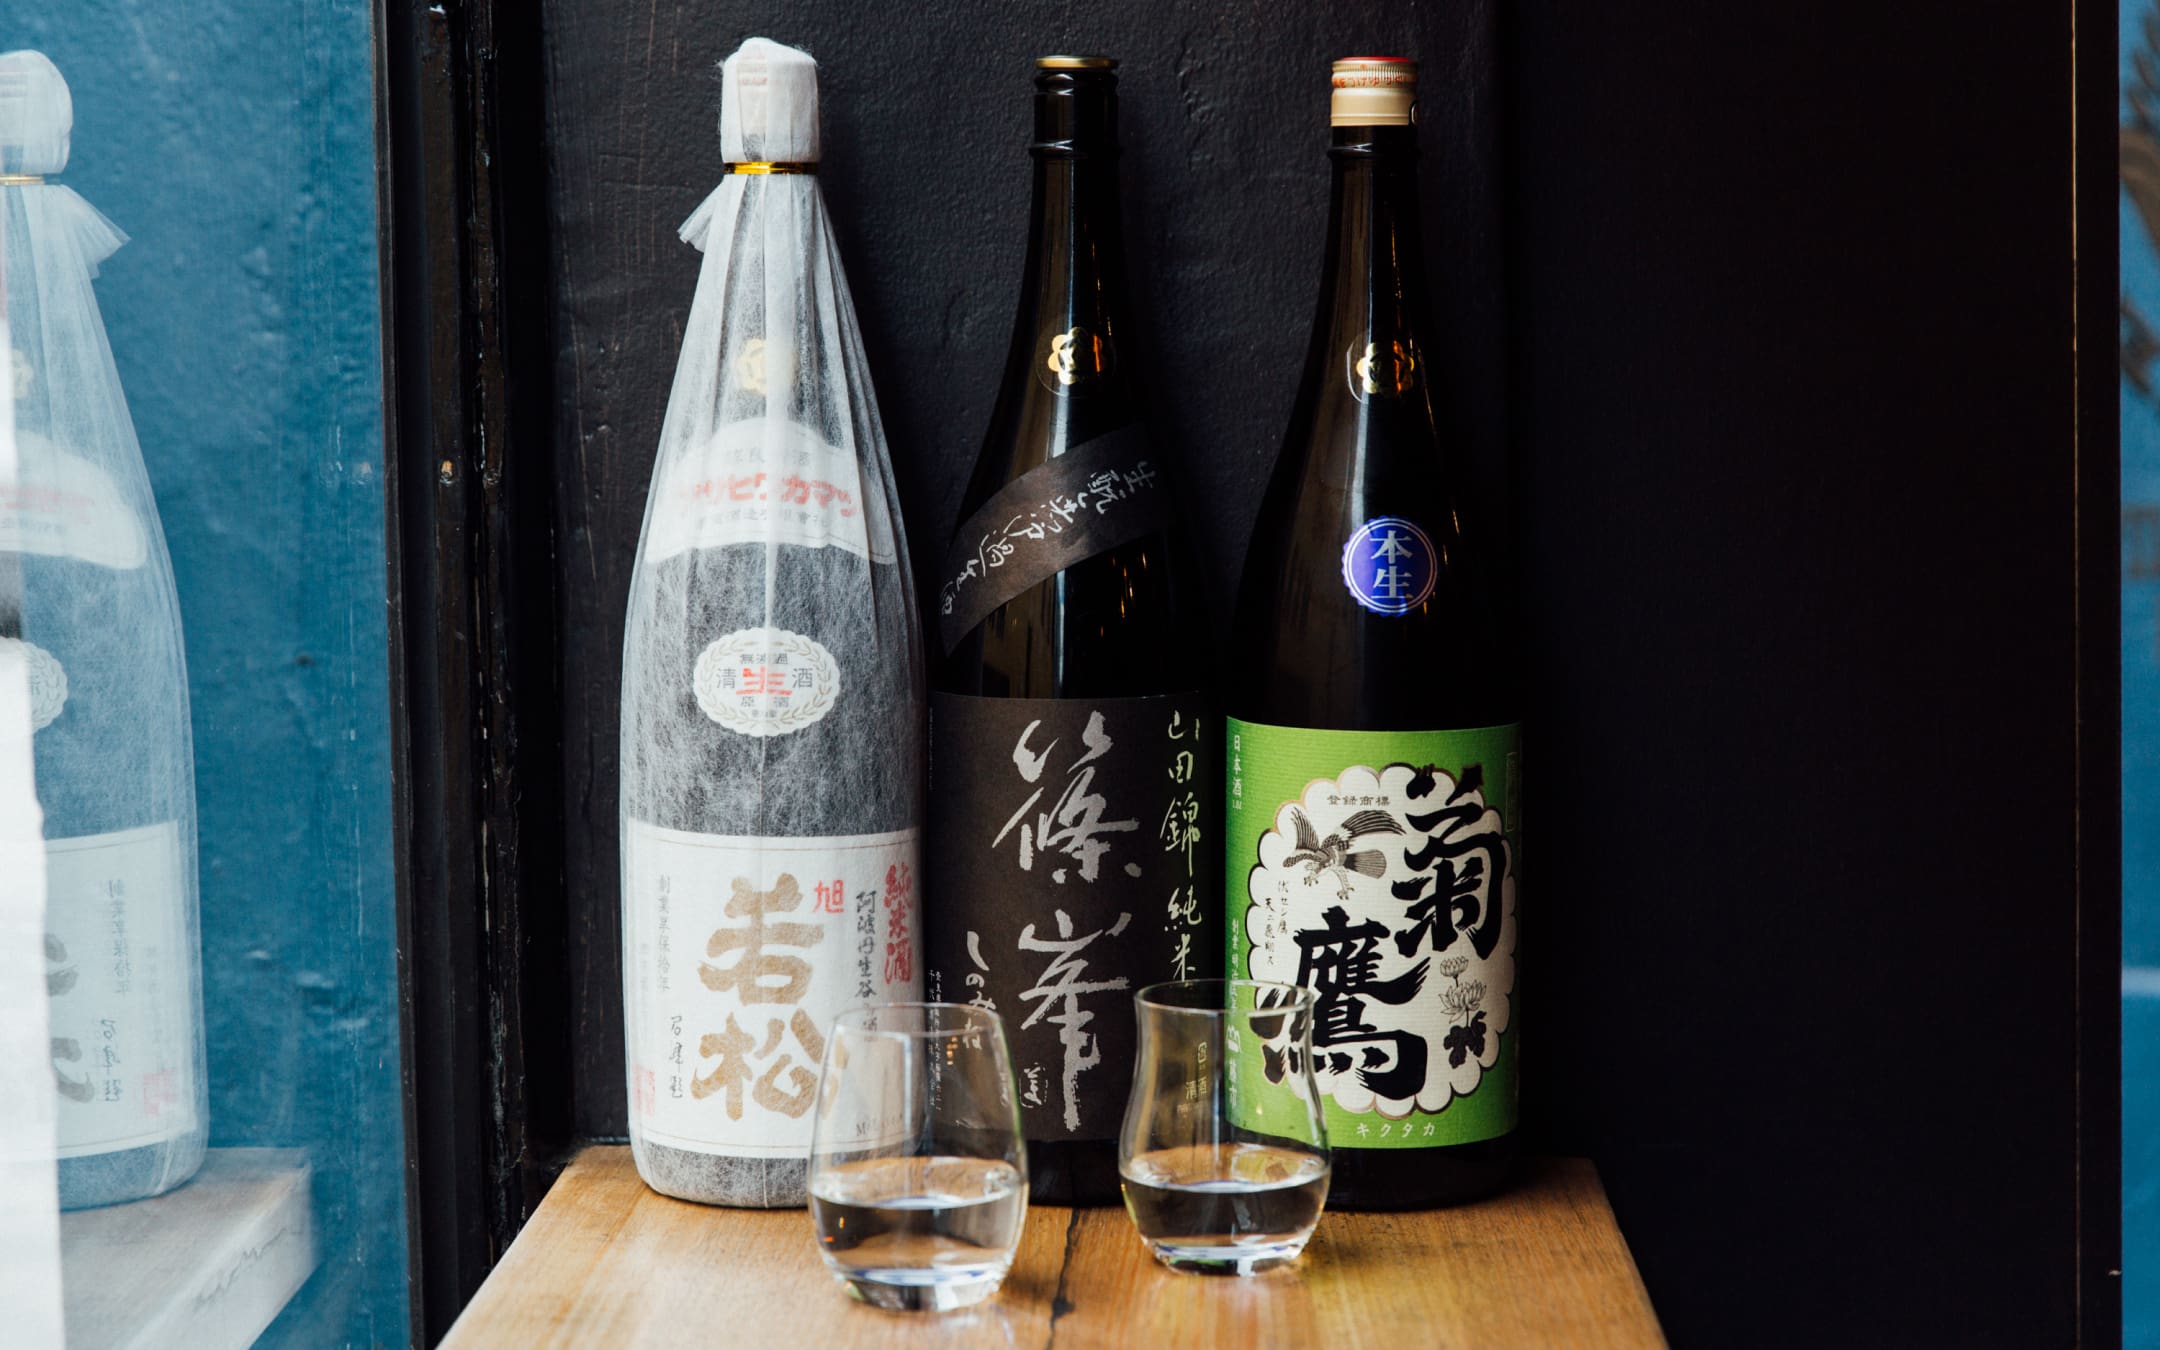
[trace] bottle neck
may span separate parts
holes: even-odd
[[[1330,223],[1322,291],[1324,351],[1316,354],[1333,366],[1347,367],[1347,378],[1364,380],[1369,393],[1406,392],[1420,385],[1427,306],[1417,189],[1415,128],[1407,126],[1334,127],[1329,154],[1333,164]]]
[[[1038,146],[1034,151],[1031,221],[1026,269],[1025,317],[1015,337],[1033,350],[1078,327],[1075,382],[1115,380],[1122,364],[1117,350],[1126,311],[1126,286],[1115,149],[1089,153],[1048,152]]]

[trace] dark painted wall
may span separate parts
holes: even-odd
[[[1836,1327],[1872,1344],[2066,1344],[2073,1306],[2078,746],[2070,15],[2064,4],[1993,9],[1983,25],[1955,4],[1779,10],[1705,3],[1627,12],[1536,4],[1521,9],[1512,84],[1520,288],[1515,418],[1529,486],[1525,550],[1541,761],[1539,853],[1556,1016],[1543,1063],[1595,1145],[1650,1286],[1676,1339],[1697,1343],[1826,1343]]]
[[[1397,49],[1424,59],[1429,247],[1442,279],[1452,383],[1494,502],[1513,474],[1530,676],[1527,1111],[1545,1145],[1597,1156],[1662,1317],[1678,1344],[2063,1344],[2073,1333],[2076,1291],[2076,919],[2080,873],[2079,655],[2068,3],[1974,20],[1949,4],[1766,11],[1707,0],[1654,7],[1161,5],[779,6],[555,1],[545,21],[569,833],[581,1128],[621,1130],[613,791],[619,619],[655,441],[698,260],[673,231],[719,173],[714,62],[752,32],[808,46],[825,63],[827,189],[865,325],[918,560],[940,551],[1000,367],[1023,242],[1028,57],[1057,49],[1122,55],[1129,213],[1162,419],[1180,448],[1217,583],[1227,595],[1289,402],[1314,298],[1325,193],[1325,67],[1330,56]],[[2111,744],[2111,717],[2086,708],[2090,732]],[[2082,826],[2112,841],[2112,809]]]

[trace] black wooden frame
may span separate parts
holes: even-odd
[[[2121,655],[2121,452],[2117,326],[2120,261],[2117,140],[2119,112],[2117,6],[2086,1],[2073,5],[2075,331],[2077,498],[2078,723],[2077,1046],[2079,1091],[2076,1160],[2078,1345],[2119,1345],[2122,1336],[2121,997],[2122,858]]]
[[[566,1006],[558,997],[564,960],[553,640],[552,495],[544,449],[549,432],[545,312],[517,284],[546,274],[545,213],[531,209],[542,166],[537,11],[515,4],[383,0],[376,13],[386,390],[394,746],[413,1338],[422,1345],[440,1339],[551,1182],[570,1143]]]

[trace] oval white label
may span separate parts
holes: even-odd
[[[0,637],[0,653],[20,653],[26,665],[33,732],[44,729],[57,719],[64,707],[69,692],[66,672],[57,658],[44,648],[20,639]]]
[[[840,692],[840,670],[830,650],[811,638],[778,628],[742,630],[724,635],[707,646],[694,664],[693,687],[699,706],[712,720],[738,733],[757,736],[785,735],[813,724],[830,712]]]

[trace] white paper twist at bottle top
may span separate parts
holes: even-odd
[[[127,569],[142,565],[148,554],[144,519],[154,519],[154,509],[136,438],[92,287],[98,268],[128,237],[69,187],[50,182],[0,185],[0,231],[4,231],[14,350],[2,356],[17,387],[14,417],[24,487],[58,493],[84,504],[69,520],[38,522],[0,513],[0,550],[26,548]],[[68,161],[72,120],[72,96],[58,69],[40,52],[24,50],[0,54],[0,174],[56,175]]]
[[[728,173],[680,227],[681,239],[706,253],[661,434],[656,478],[667,484],[650,504],[640,554],[646,564],[726,540],[830,544],[882,563],[898,558],[889,462],[846,281],[815,175]],[[819,155],[816,64],[805,52],[754,37],[723,62],[722,150],[727,163],[808,164]],[[789,464],[820,493],[816,511],[745,509],[706,494],[741,472]]]
[[[62,74],[44,54],[29,49],[0,54],[0,174],[45,176],[61,174],[69,160],[72,125],[72,97]],[[3,190],[20,191],[28,229],[27,246],[40,251],[39,263],[58,260],[58,249],[68,249],[94,278],[97,264],[126,242],[126,236],[69,188],[48,182]],[[19,332],[15,339],[19,345],[29,337]]]
[[[807,53],[761,38],[752,38],[724,61],[720,132],[724,159],[732,163],[749,162],[806,163],[820,159],[820,141],[816,63]]]
[[[72,124],[72,99],[64,79],[49,58],[37,51],[21,50],[0,54],[0,173],[45,175],[63,172],[68,159]]]

